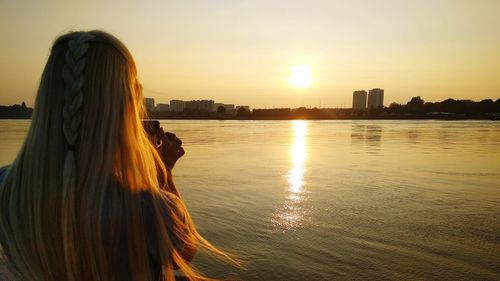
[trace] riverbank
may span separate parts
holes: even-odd
[[[458,120],[481,120],[500,121],[500,115],[449,115],[445,116],[425,115],[399,116],[401,115],[392,116],[394,115],[374,116],[347,116],[325,117],[310,117],[306,116],[302,117],[262,117],[258,118],[252,117],[224,116],[220,117],[202,116],[170,116],[164,117],[160,116],[150,115],[150,119],[173,120],[247,120],[251,121],[266,120],[451,120],[449,121]],[[0,119],[9,120],[21,120],[32,119],[29,117],[0,117]]]
[[[263,117],[259,118],[251,117],[214,117],[192,116],[178,116],[162,117],[158,118],[150,115],[151,119],[172,120],[247,120],[251,121],[268,120],[485,120],[498,121],[500,120],[500,116],[496,115],[465,115],[439,116],[425,115],[403,116],[396,116],[386,115],[384,116],[347,116],[325,117],[310,117],[306,116],[302,117]]]

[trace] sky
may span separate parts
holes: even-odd
[[[7,105],[25,101],[29,106],[33,105],[41,73],[48,57],[50,48],[56,37],[69,31],[99,29],[112,33],[125,43],[135,58],[145,96],[154,98],[157,103],[167,103],[172,99],[213,99],[217,102],[249,105],[253,108],[292,107],[351,107],[353,90],[385,88],[385,106],[393,102],[405,103],[417,94],[427,101],[440,101],[447,98],[479,100],[500,98],[500,0],[352,0],[348,1],[290,0],[284,1],[278,0],[136,1],[32,1],[0,0],[0,104]],[[289,81],[293,68],[306,66],[311,76],[311,84],[304,88],[297,88]]]

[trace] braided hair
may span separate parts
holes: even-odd
[[[74,154],[82,117],[80,113],[83,101],[83,88],[85,80],[84,72],[85,66],[85,55],[88,49],[88,42],[96,36],[85,32],[81,32],[76,34],[75,38],[68,41],[68,49],[65,55],[65,64],[63,68],[62,75],[65,85],[63,115],[63,132],[68,146],[68,150],[65,159],[63,177],[63,185],[75,185],[75,159]]]

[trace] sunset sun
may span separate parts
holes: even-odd
[[[289,84],[294,88],[307,88],[311,86],[312,84],[312,71],[311,66],[307,65],[298,65],[291,68],[291,74],[289,80]]]

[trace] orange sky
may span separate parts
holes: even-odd
[[[204,1],[121,1],[108,1],[104,4],[99,1],[31,1],[28,5],[17,1],[0,1],[0,104],[11,104],[25,101],[32,106],[42,69],[48,56],[50,46],[57,35],[71,30],[90,29],[102,29],[116,35],[128,46],[136,60],[146,96],[155,98],[157,102],[167,102],[171,99],[200,99],[209,98],[221,102],[249,105],[253,107],[294,107],[299,106],[350,107],[352,92],[359,89],[385,88],[385,106],[394,101],[406,103],[412,96],[421,95],[425,101],[438,101],[448,98],[481,100],[487,98],[500,99],[500,0],[431,0],[301,1],[233,1],[208,0]],[[288,82],[292,68],[298,65],[310,65],[314,83],[306,89],[294,89]]]

